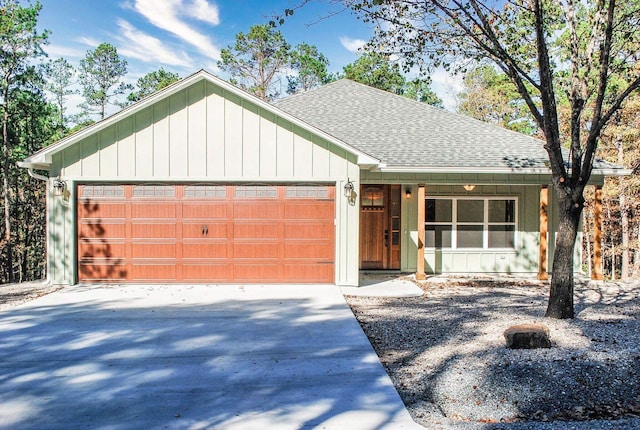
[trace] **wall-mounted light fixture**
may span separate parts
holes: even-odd
[[[53,184],[53,195],[56,196],[63,196],[66,189],[66,183],[58,177],[54,179]]]
[[[349,199],[351,200],[354,189],[354,185],[352,181],[351,182],[349,178],[348,179],[344,186],[344,196]]]
[[[412,191],[411,188],[407,187],[405,190],[405,198],[407,199],[411,199],[412,195]]]
[[[469,192],[474,190],[476,186],[472,184],[467,184],[462,187],[467,191]]]

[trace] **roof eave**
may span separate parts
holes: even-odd
[[[548,167],[528,168],[488,167],[422,167],[400,166],[389,166],[381,165],[374,170],[384,173],[461,173],[465,174],[470,173],[493,174],[537,174],[550,175],[551,171]],[[617,177],[630,175],[634,172],[628,169],[604,168],[594,168],[591,175],[604,176],[613,176]]]
[[[50,163],[45,163],[31,160],[27,162],[28,158],[27,160],[20,162],[15,163],[21,168],[32,169],[48,171],[50,168]]]

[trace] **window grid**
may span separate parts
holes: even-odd
[[[240,198],[277,198],[277,186],[259,185],[247,185],[245,186],[236,186],[235,191],[235,197]]]
[[[184,198],[205,198],[222,199],[226,198],[227,194],[227,187],[218,185],[190,185],[184,187]]]
[[[444,244],[440,247],[453,250],[468,249],[482,249],[486,250],[493,249],[511,249],[515,248],[517,227],[516,221],[517,217],[517,198],[513,197],[488,197],[484,198],[472,197],[450,197],[430,196],[426,200],[451,200],[452,221],[435,221],[425,222],[426,230],[430,227],[436,228],[438,227],[451,226],[451,230],[450,243]],[[483,222],[458,222],[458,201],[468,201],[470,200],[479,200],[483,201]],[[489,222],[489,207],[490,201],[497,201],[512,202],[513,221],[493,222]],[[482,247],[471,247],[459,246],[459,238],[458,231],[463,231],[460,226],[482,226]],[[500,247],[493,247],[490,243],[490,227],[503,226],[512,228],[512,234],[511,241],[514,246]],[[428,247],[431,249],[439,248],[437,245]]]
[[[329,197],[328,186],[296,185],[294,186],[287,186],[285,192],[286,198],[306,198],[325,199]]]
[[[124,190],[124,186],[120,185],[84,185],[82,188],[82,197],[106,197],[121,198],[125,196]]]
[[[137,185],[133,187],[133,197],[142,198],[172,197],[175,197],[176,195],[174,186],[164,185]]]

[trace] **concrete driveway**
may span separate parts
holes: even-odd
[[[97,429],[292,429],[311,428],[334,429],[391,429],[422,428],[413,422],[373,350],[336,286],[307,285],[289,286],[265,286],[136,285],[130,286],[74,286],[0,313],[0,428]]]

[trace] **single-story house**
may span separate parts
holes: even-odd
[[[73,285],[79,282],[240,283],[332,283],[348,286],[358,285],[360,270],[414,271],[419,279],[430,273],[504,273],[546,276],[553,251],[557,220],[547,156],[539,140],[343,79],[271,105],[202,70],[143,100],[26,158],[20,165],[48,184],[48,262],[50,282]],[[600,190],[606,175],[625,174],[624,169],[598,160],[590,182]]]

